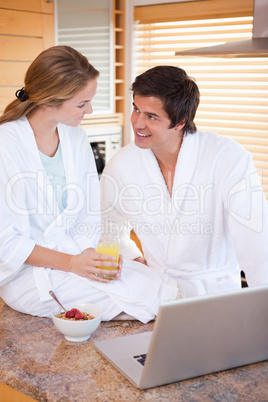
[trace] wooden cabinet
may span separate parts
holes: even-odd
[[[124,135],[124,126],[125,104],[125,10],[126,0],[112,0],[112,22],[113,26],[112,29],[114,37],[113,39],[114,45],[114,103],[114,114],[98,115],[87,115],[81,124],[89,128],[92,126],[113,126],[120,125],[123,129],[122,136],[123,134],[123,145],[125,144]]]
[[[28,67],[35,57],[43,50],[55,44],[54,27],[54,10],[53,1],[43,0],[0,0],[0,47],[1,51],[0,56],[0,116],[8,103],[14,99],[16,90],[22,87],[24,82],[24,77]],[[114,44],[114,90],[115,98],[114,113],[111,114],[87,116],[84,123],[90,125],[123,125],[125,110],[125,14],[126,0],[112,0],[112,5]]]
[[[125,111],[125,0],[113,0],[113,14],[114,36],[114,48],[115,56],[114,54],[115,66],[114,65],[115,70],[114,74],[115,76],[115,112],[124,115]]]
[[[25,1],[19,0],[0,0],[0,47],[1,51],[0,56],[0,115],[7,104],[14,99],[14,94],[16,90],[23,86],[24,78],[27,68],[35,57],[43,50],[54,45],[54,26],[53,3],[46,0],[29,0]]]

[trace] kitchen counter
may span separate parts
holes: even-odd
[[[125,321],[103,322],[88,341],[76,343],[68,342],[55,328],[50,318],[43,318],[28,316],[17,312],[11,309],[0,300],[0,342],[1,346],[0,367],[0,382],[10,387],[39,401],[87,401],[141,401],[145,400],[158,401],[268,401],[268,361],[171,384],[143,391],[136,389],[95,350],[93,345],[94,341],[152,330],[154,323],[143,324],[136,321]]]

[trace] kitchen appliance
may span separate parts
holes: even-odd
[[[231,58],[236,57],[268,57],[268,0],[254,0],[253,25],[253,35],[252,39],[242,40],[230,42],[220,45],[199,48],[176,52],[175,55],[180,56],[194,56],[217,57],[227,57]]]
[[[93,127],[91,126],[87,127],[85,126],[83,127],[86,131],[88,139],[90,143],[94,154],[97,170],[100,176],[106,164],[109,160],[122,146],[122,126],[113,126]]]

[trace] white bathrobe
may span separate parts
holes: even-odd
[[[129,231],[133,228],[141,242],[145,258],[149,266],[158,271],[167,273],[176,279],[185,296],[201,295],[235,289],[241,286],[240,277],[241,269],[245,272],[249,285],[260,285],[268,282],[268,223],[267,206],[259,179],[250,154],[236,142],[213,133],[199,131],[185,136],[178,157],[171,197],[156,159],[151,149],[141,149],[132,143],[121,149],[107,165],[101,179],[101,188],[104,225],[120,232],[123,257],[133,259],[141,255],[134,243],[129,237]]]
[[[132,262],[126,263],[120,280],[105,284],[83,278],[71,273],[39,267],[35,267],[24,264],[36,244],[56,250],[75,255],[90,247],[95,247],[101,232],[99,183],[92,151],[82,127],[72,128],[59,124],[58,128],[66,177],[67,207],[60,213],[53,190],[42,164],[32,129],[26,117],[0,126],[0,275],[1,296],[9,306],[21,312],[41,316],[49,316],[55,302],[48,293],[52,288],[63,303],[82,302],[99,303],[104,309],[103,319],[107,321],[123,311],[145,322],[153,318],[157,312],[160,299],[175,299],[177,291],[176,282],[167,276],[163,277],[150,270],[145,273],[142,265]],[[147,287],[152,283],[154,284],[148,294]]]

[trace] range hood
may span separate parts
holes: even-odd
[[[220,45],[205,47],[183,51],[176,52],[175,55],[180,56],[193,56],[216,57],[227,57],[231,58],[236,57],[268,57],[268,0],[254,0],[253,25],[253,35],[252,39],[235,41]]]

